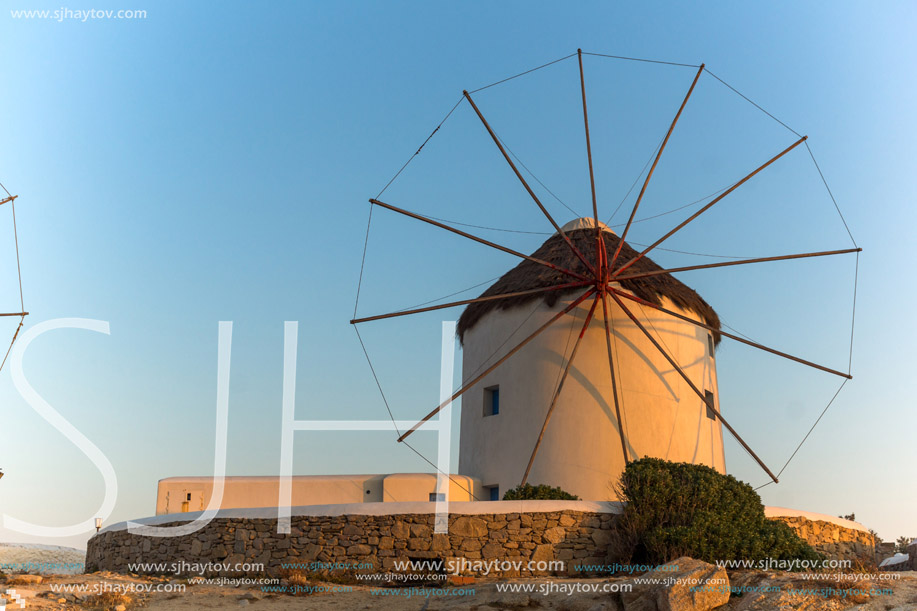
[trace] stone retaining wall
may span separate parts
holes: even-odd
[[[145,537],[118,530],[102,532],[89,540],[86,559],[87,571],[103,570],[126,571],[129,563],[218,563],[232,565],[247,563],[263,564],[267,573],[275,572],[285,563],[360,563],[375,572],[392,569],[398,560],[443,559],[449,567],[453,561],[534,561],[533,571],[522,570],[523,574],[561,574],[575,571],[574,565],[605,565],[613,538],[614,514],[581,512],[567,510],[554,512],[463,515],[449,515],[449,534],[434,534],[432,514],[292,516],[290,535],[276,533],[276,518],[216,518],[198,532],[180,537]],[[521,574],[516,568],[498,567],[490,574],[509,577]],[[562,560],[565,571],[546,565],[545,561]],[[478,574],[482,572],[468,567],[461,573]],[[230,574],[234,572],[222,570],[211,574]]]
[[[844,527],[830,522],[819,520],[810,520],[804,517],[794,517],[782,516],[769,518],[781,521],[789,525],[797,534],[825,556],[832,559],[857,560],[873,560],[875,553],[875,537],[868,532]]]
[[[86,571],[103,570],[127,572],[131,563],[243,564],[252,563],[262,564],[266,573],[275,573],[286,563],[359,563],[371,572],[393,570],[396,561],[442,559],[450,569],[463,561],[507,561],[526,566],[530,560],[539,563],[522,572],[516,567],[495,567],[490,574],[507,577],[522,574],[585,574],[578,566],[614,564],[614,525],[617,514],[587,506],[582,510],[562,508],[576,503],[565,501],[566,505],[540,507],[543,511],[449,514],[449,534],[433,533],[434,515],[428,512],[369,515],[293,515],[290,534],[277,534],[277,517],[221,514],[194,534],[177,537],[150,537],[131,534],[121,526],[105,530],[88,541]],[[830,558],[854,560],[874,555],[874,538],[867,532],[825,521],[796,516],[773,516],[791,526],[801,537]],[[215,570],[210,574],[253,573],[250,567],[241,571]],[[468,574],[481,574],[480,566],[458,571]],[[159,526],[172,526],[188,522],[168,522],[169,516]],[[562,560],[564,569],[544,563]],[[511,508],[506,502],[486,504]],[[175,573],[170,567],[160,572]]]

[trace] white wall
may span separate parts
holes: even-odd
[[[562,370],[591,305],[590,299],[574,310],[578,316],[566,315],[462,396],[460,472],[480,479],[483,486],[498,485],[500,495],[520,483]],[[586,500],[617,500],[612,487],[623,469],[624,462],[612,394],[601,303],[584,338],[547,429],[528,482],[558,486]],[[618,386],[629,458],[649,456],[708,465],[725,472],[721,425],[706,416],[706,406],[627,316],[610,300],[613,315]],[[526,320],[535,304],[488,314],[464,335],[463,380],[478,374],[572,301],[574,296],[561,299],[552,309],[539,300],[536,313]],[[667,350],[700,389],[713,391],[719,408],[715,361],[708,353],[707,331],[652,309],[625,300],[626,305]],[[484,387],[500,386],[500,415],[483,417]],[[663,308],[679,311],[669,300],[663,300]],[[522,325],[508,342],[508,335]],[[698,320],[693,312],[682,312]]]
[[[293,476],[292,482],[291,506],[299,506],[377,502],[429,502],[429,494],[436,490],[436,475],[421,473],[417,474],[307,476]],[[208,507],[213,489],[213,479],[209,477],[174,477],[159,480],[155,515],[200,511]],[[219,507],[223,509],[277,507],[279,490],[278,476],[236,476],[225,478],[223,497]],[[449,499],[456,501],[471,501],[479,484],[472,478],[453,474],[450,479]],[[184,507],[188,494],[191,494],[191,501]]]

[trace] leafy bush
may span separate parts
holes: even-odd
[[[516,487],[507,491],[502,500],[579,500],[579,497],[566,492],[559,487],[552,487],[545,485],[538,485],[525,484]]]
[[[709,562],[738,559],[759,560],[820,559],[819,554],[784,523],[766,519],[759,495],[747,484],[704,465],[670,462],[653,458],[645,458],[630,463],[626,468],[618,485],[619,496],[627,503],[618,524],[622,556],[636,562],[662,564],[684,555]]]

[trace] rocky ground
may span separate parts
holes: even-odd
[[[0,543],[0,571],[7,573],[13,572],[59,574],[74,574],[83,572],[84,566],[85,551],[67,547],[30,544]]]
[[[449,611],[463,609],[486,611],[501,609],[555,609],[568,611],[697,611],[716,608],[725,611],[743,611],[796,609],[806,611],[835,611],[848,609],[894,611],[917,610],[917,576],[902,572],[896,581],[872,580],[855,583],[827,579],[807,580],[794,573],[730,572],[688,559],[681,559],[679,577],[684,583],[672,585],[661,579],[656,585],[638,584],[628,578],[562,579],[541,577],[440,586],[430,583],[409,588],[384,588],[300,579],[295,576],[283,581],[281,587],[322,590],[308,594],[267,593],[258,584],[238,587],[164,578],[131,576],[105,572],[80,575],[9,575],[3,589],[11,603],[21,596],[26,609],[109,609],[114,611],[149,610],[235,609],[254,606],[253,611],[382,609],[387,610]],[[698,580],[715,586],[704,592],[691,592],[686,583]],[[626,584],[635,586],[631,592],[620,592]],[[820,591],[800,594],[801,589]]]

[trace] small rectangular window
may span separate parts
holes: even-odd
[[[429,502],[445,501],[445,493],[441,493],[431,492],[433,493],[429,493]]]
[[[484,416],[491,416],[499,414],[500,404],[500,390],[498,385],[490,387],[484,389]]]
[[[190,501],[192,497],[192,495],[191,493],[187,493],[186,498],[187,501]]]
[[[715,398],[714,393],[708,390],[705,391],[706,414],[709,419],[714,420],[716,419],[715,410]]]
[[[708,353],[711,358],[715,356],[715,346],[714,339],[712,334],[708,333],[707,335],[708,345]]]
[[[493,485],[491,486],[486,486],[484,487],[487,499],[491,501],[500,501],[499,489],[499,485]]]

